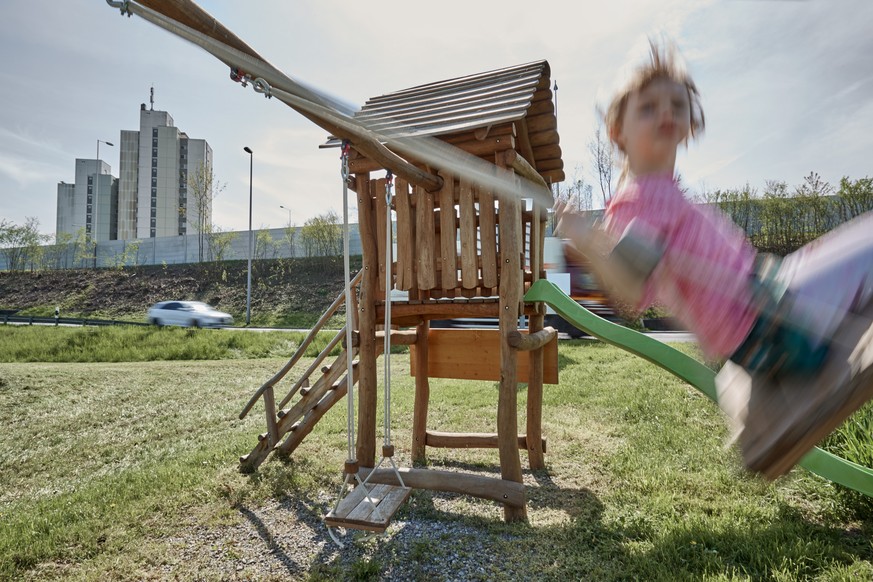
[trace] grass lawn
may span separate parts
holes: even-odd
[[[548,442],[547,472],[527,473],[529,523],[506,525],[496,503],[460,496],[416,490],[383,540],[358,544],[386,571],[401,561],[427,579],[427,564],[443,559],[439,539],[423,541],[409,554],[392,547],[392,531],[413,520],[465,525],[492,548],[489,557],[467,557],[488,564],[483,579],[552,580],[873,580],[872,519],[851,514],[831,484],[799,469],[772,485],[744,473],[735,452],[722,447],[727,431],[716,407],[700,394],[649,363],[602,343],[577,341],[560,343],[561,384],[545,387],[543,429]],[[287,355],[264,348],[266,357],[212,360],[87,363],[0,363],[0,579],[221,579],[222,572],[210,569],[210,555],[233,552],[217,534],[199,557],[182,557],[178,543],[192,532],[220,532],[243,528],[255,512],[282,505],[289,521],[327,510],[340,483],[346,445],[344,404],[329,411],[288,463],[269,459],[254,476],[237,472],[237,458],[251,449],[264,426],[260,405],[242,422],[236,416],[253,391],[282,365]],[[430,426],[444,431],[493,431],[497,387],[493,382],[432,381]],[[408,464],[413,390],[406,355],[392,357],[392,433],[401,466]],[[311,560],[288,564],[284,579],[377,579],[379,572],[349,565],[341,552],[327,543],[312,551]],[[428,450],[433,467],[493,472],[497,464],[497,450]],[[264,554],[283,541],[254,540]]]

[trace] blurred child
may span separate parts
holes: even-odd
[[[707,358],[730,360],[718,379],[720,404],[735,422],[747,465],[771,478],[785,472],[822,437],[873,395],[872,372],[865,369],[822,372],[835,344],[835,335],[849,314],[856,314],[869,305],[873,289],[873,215],[860,217],[783,259],[758,256],[741,231],[726,216],[686,201],[674,177],[677,148],[702,132],[705,122],[698,91],[690,76],[677,63],[673,53],[652,44],[649,62],[638,69],[628,85],[612,99],[604,118],[610,140],[623,158],[624,166],[616,194],[607,206],[602,224],[595,226],[563,207],[558,207],[559,231],[587,255],[609,291],[643,309],[657,299],[696,334]],[[750,413],[781,386],[801,384],[805,378],[814,378],[817,392],[828,391],[828,401],[840,409],[823,417],[782,399],[763,415]],[[772,415],[786,410],[789,420],[771,427]],[[779,430],[772,439],[760,435]],[[745,373],[737,375],[735,365]]]

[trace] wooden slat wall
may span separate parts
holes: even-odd
[[[439,194],[440,224],[440,246],[441,286],[443,290],[451,290],[457,286],[457,243],[455,196],[455,181],[452,175],[441,171],[440,174],[444,181],[444,185]]]
[[[396,285],[399,290],[408,291],[416,286],[415,271],[416,259],[413,213],[411,203],[408,183],[404,180],[398,178],[396,182],[395,195],[395,204],[397,224],[397,248]]]
[[[378,255],[372,262],[377,268],[378,301],[383,300],[386,276],[393,276],[395,288],[410,292],[410,299],[454,298],[496,294],[500,275],[498,230],[499,226],[498,211],[500,203],[489,190],[476,187],[465,180],[441,172],[445,186],[432,194],[419,187],[411,188],[407,181],[397,179],[392,205],[397,214],[396,255],[386,266],[385,258],[386,218],[385,179],[370,180],[367,185],[373,205],[372,224]],[[546,212],[541,206],[519,212],[519,230],[525,282],[530,282],[539,278],[542,268],[543,229]]]
[[[478,255],[477,246],[477,230],[476,209],[474,204],[475,196],[473,187],[465,180],[461,178],[459,185],[460,240],[461,248],[461,284],[464,289],[475,289],[479,283]]]
[[[415,207],[416,229],[415,234],[417,257],[417,287],[421,290],[432,290],[436,285],[436,259],[434,213],[434,195],[419,187],[415,187]]]
[[[386,282],[386,269],[390,269],[390,265],[394,262],[390,260],[386,263],[386,231],[388,227],[386,215],[386,178],[381,178],[370,182],[371,191],[375,204],[376,239],[378,256],[377,260],[378,266],[378,283],[377,292],[379,297],[384,297]],[[392,252],[390,245],[387,252],[391,260]]]

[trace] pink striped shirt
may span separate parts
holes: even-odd
[[[628,179],[610,202],[605,212],[605,229],[615,236],[621,236],[632,220],[634,231],[666,246],[664,256],[647,281],[643,298],[638,308],[642,310],[655,301],[659,302],[696,334],[705,356],[715,359],[730,356],[747,336],[758,314],[752,303],[750,279],[753,270],[755,251],[747,241],[742,231],[725,216],[689,203],[670,174],[655,174]]]

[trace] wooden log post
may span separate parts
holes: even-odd
[[[417,326],[417,335],[414,353],[416,369],[420,371],[415,378],[415,392],[413,418],[412,453],[413,462],[422,462],[426,461],[427,422],[429,402],[429,379],[427,373],[429,320],[425,320]]]
[[[278,431],[275,399],[273,387],[271,386],[265,391],[263,395],[265,407],[268,441],[269,446],[272,447],[278,443],[280,436]]]
[[[509,345],[507,338],[509,333],[518,329],[519,307],[522,295],[521,216],[520,200],[512,196],[500,196],[499,201],[499,262],[499,308],[501,379],[499,385],[497,420],[498,445],[502,479],[522,483],[522,473],[518,450],[517,391],[516,350]],[[527,519],[526,506],[516,507],[504,504],[504,519],[509,522]],[[498,171],[514,176],[511,170],[505,169],[502,154],[497,154]]]
[[[359,223],[359,230],[362,247],[362,267],[364,274],[361,281],[358,320],[360,334],[358,396],[358,421],[356,455],[358,462],[365,466],[373,466],[375,462],[376,440],[377,364],[375,339],[376,311],[375,303],[379,296],[377,288],[378,274],[378,262],[373,199],[375,186],[375,182],[369,180],[369,174],[356,174]]]

